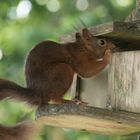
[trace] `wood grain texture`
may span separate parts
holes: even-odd
[[[114,108],[122,110],[127,110],[127,111],[140,113],[140,51],[130,51],[132,52],[128,52],[114,53],[111,59],[111,62],[109,70],[109,95],[108,100],[110,100],[110,105]]]
[[[127,40],[125,41],[129,40],[131,41],[131,40],[135,41],[134,40],[139,42],[140,40],[140,21],[135,22],[135,21],[133,22],[110,22],[102,24],[89,28],[88,28],[93,35],[95,36],[106,37],[112,39],[123,40]],[[60,36],[60,40],[62,43],[73,42],[75,39],[75,33],[77,32],[72,33],[61,37]],[[77,31],[80,32],[82,31]]]
[[[97,133],[100,133],[110,135],[128,135],[133,134],[140,133],[140,114],[131,113],[120,111],[115,112],[103,109],[102,109],[91,107],[81,105],[71,104],[64,104],[58,105],[52,104],[54,105],[49,105],[43,108],[39,108],[37,115],[44,125],[45,124],[60,127],[80,129],[81,130],[93,131]]]
[[[108,90],[108,67],[105,68],[107,69],[105,69],[101,72],[95,76],[94,76],[91,78],[86,79],[82,79],[82,90],[81,88],[82,101],[84,101],[88,103],[88,105],[101,108],[106,108],[106,102]]]
[[[111,62],[109,70],[109,90],[108,103],[107,101],[108,106],[118,109],[123,110],[140,113],[140,69],[140,51],[130,51],[132,52],[127,52],[117,53],[113,54],[112,59],[111,57]],[[136,0],[136,10],[135,8],[126,20],[128,22],[133,22],[131,23],[138,22],[139,24],[140,14],[140,9],[139,4],[140,6],[140,0]],[[138,30],[140,30],[140,26],[135,24],[132,27],[136,25],[138,28]],[[136,45],[132,45],[133,48]],[[140,48],[140,43],[138,45]],[[133,37],[133,33],[132,31],[132,35]],[[134,40],[131,42],[135,42]],[[128,45],[130,44],[125,44]]]

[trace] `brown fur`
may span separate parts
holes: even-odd
[[[38,134],[36,133],[40,130],[36,129],[36,126],[35,128],[34,123],[24,122],[25,123],[18,124],[14,126],[10,126],[10,127],[8,126],[0,125],[0,140],[32,140],[32,138],[33,138]]]
[[[74,73],[76,73],[82,77],[87,78],[92,76],[100,72],[109,62],[109,57],[110,53],[109,50],[114,46],[111,42],[105,39],[100,39],[91,35],[87,29],[83,29],[82,34],[76,32],[76,41],[72,43],[62,44],[56,43],[52,41],[45,41],[40,43],[33,48],[29,53],[27,57],[25,68],[25,73],[27,85],[27,88],[24,88],[12,82],[0,79],[0,100],[1,100],[7,97],[20,99],[26,101],[30,104],[40,106],[47,105],[49,101],[53,100],[53,101],[61,103],[63,102],[67,102],[69,101],[63,100],[63,96],[70,87],[72,82]],[[3,140],[15,140],[13,133],[15,133],[18,139],[24,140],[19,136],[24,136],[20,130],[25,129],[24,125],[20,125],[13,127],[7,127],[5,128],[1,126],[0,129],[0,135],[7,138]],[[102,59],[102,61],[98,60]],[[23,132],[26,133],[26,131]],[[28,131],[28,126],[27,129]]]

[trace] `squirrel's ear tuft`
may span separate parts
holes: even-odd
[[[76,37],[76,41],[80,41],[81,39],[82,38],[80,33],[78,32],[76,32],[75,37]]]
[[[87,28],[84,28],[82,31],[83,37],[86,38],[90,38],[92,36],[90,32]]]

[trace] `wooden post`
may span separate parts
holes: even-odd
[[[108,83],[109,89],[108,102],[107,106],[112,107],[113,109],[129,111],[130,112],[135,112],[140,113],[140,51],[133,51],[127,52],[128,51],[124,52],[114,53],[111,60],[111,64],[110,65],[108,75],[109,73],[109,85]]]
[[[114,108],[118,109],[123,110],[140,113],[140,85],[140,51],[129,51],[131,52],[126,52],[114,53],[112,57],[110,66],[109,71],[109,88],[108,105]],[[127,21],[131,22],[137,19],[137,20],[140,19],[140,9],[139,4],[140,6],[140,0],[137,0],[136,10],[132,12],[130,16],[127,19]],[[139,29],[140,31],[140,26]]]
[[[109,95],[107,101],[107,106],[119,110],[123,110],[127,111],[140,113],[140,51],[133,51],[129,52],[126,52],[116,53],[112,56],[111,63],[109,70]],[[130,14],[126,20],[126,21],[131,22],[140,20],[140,0],[136,0],[136,9]],[[140,140],[140,136],[138,134],[137,139],[138,140]]]
[[[140,0],[136,0],[136,11],[135,9],[134,14],[133,13],[131,17],[133,17],[129,19],[128,17],[128,21],[136,20],[140,20]],[[140,135],[138,135],[137,138],[137,140],[140,140]]]

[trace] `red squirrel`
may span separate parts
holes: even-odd
[[[45,41],[38,44],[30,51],[27,57],[25,67],[25,75],[27,84],[27,88],[22,87],[13,82],[6,80],[0,79],[0,100],[4,99],[8,97],[17,99],[25,101],[30,104],[38,106],[38,107],[46,105],[51,101],[54,101],[58,103],[63,103],[72,102],[62,98],[66,92],[70,87],[72,83],[74,74],[75,73],[82,77],[87,78],[95,75],[105,68],[105,66],[109,63],[110,49],[115,46],[107,39],[95,37],[90,33],[88,29],[83,29],[81,33],[76,33],[75,38],[75,42],[63,44],[61,44],[51,41]],[[19,140],[25,140],[21,136],[25,134],[23,132],[28,126],[22,124],[15,126],[18,128],[12,127],[7,127],[0,125],[0,140],[2,135],[2,139],[9,140],[8,134],[15,135],[10,137],[10,140],[18,140],[15,137],[20,135]],[[21,127],[23,129],[17,129]]]

